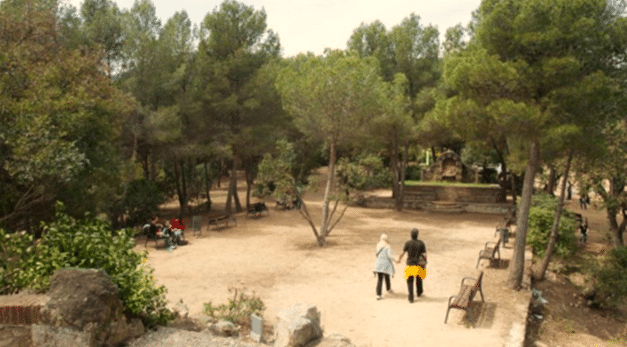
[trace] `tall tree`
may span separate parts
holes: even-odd
[[[226,0],[211,13],[206,16],[201,26],[201,41],[199,45],[204,75],[204,92],[202,100],[220,133],[221,141],[230,147],[232,155],[232,167],[227,199],[227,211],[232,211],[232,199],[235,203],[235,210],[238,212],[242,210],[237,191],[236,173],[241,160],[242,149],[238,142],[242,130],[255,120],[251,109],[260,107],[260,103],[255,100],[248,85],[253,82],[256,72],[269,60],[278,58],[280,51],[279,37],[271,30],[267,29],[265,10],[256,11],[253,7],[231,0]]]
[[[445,68],[445,78],[460,91],[460,95],[451,99],[446,111],[461,114],[483,114],[503,125],[511,138],[523,139],[529,153],[522,196],[518,211],[517,231],[513,257],[508,280],[508,287],[518,288],[522,280],[529,210],[534,180],[541,153],[540,142],[547,133],[572,125],[577,114],[567,114],[555,112],[554,106],[559,105],[564,91],[598,74],[602,75],[603,61],[610,59],[614,53],[607,49],[612,25],[616,17],[612,4],[602,0],[560,1],[549,3],[539,0],[514,1],[510,0],[500,1],[484,0],[474,15],[476,22],[472,29],[474,35],[469,48],[462,55],[448,59]],[[494,127],[483,129],[489,133]]]
[[[33,218],[33,224],[46,217],[37,212],[47,213],[54,198],[66,201],[72,214],[79,215],[86,211],[96,211],[104,207],[118,181],[120,158],[117,146],[120,142],[122,118],[134,108],[134,100],[114,87],[103,73],[102,54],[88,50],[80,50],[69,47],[60,38],[58,10],[56,2],[50,2],[47,7],[36,1],[9,1],[0,4],[0,16],[2,23],[0,34],[0,99],[3,106],[0,110],[0,154],[0,190],[3,197],[0,220],[12,229],[23,226],[20,222]]]
[[[327,50],[324,56],[300,55],[291,61],[289,66],[282,70],[277,84],[286,109],[294,118],[295,125],[305,134],[326,140],[329,150],[329,159],[328,172],[322,207],[322,219],[319,233],[308,215],[306,217],[311,225],[319,245],[324,247],[326,238],[331,230],[330,226],[337,223],[330,223],[333,215],[328,209],[334,180],[338,144],[348,141],[363,131],[363,127],[371,118],[379,113],[381,93],[383,86],[378,68],[379,64],[377,60],[371,57],[361,59],[354,50],[348,53],[337,50]]]

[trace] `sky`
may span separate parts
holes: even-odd
[[[363,22],[368,23],[379,20],[389,29],[398,24],[412,12],[420,16],[422,26],[430,24],[439,27],[441,43],[446,29],[459,23],[466,26],[471,18],[471,14],[479,5],[482,0],[369,0],[363,1],[347,0],[237,0],[258,10],[264,8],[267,14],[267,27],[279,35],[283,58],[310,51],[317,55],[322,54],[326,47],[344,49],[353,30]],[[177,11],[185,9],[193,24],[200,24],[206,15],[219,7],[222,0],[152,0],[155,6],[157,15],[161,20],[162,26]],[[135,0],[113,0],[121,10],[131,8]],[[65,0],[79,9],[83,0]]]

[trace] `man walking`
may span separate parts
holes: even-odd
[[[418,274],[425,274],[424,269],[419,269],[420,257],[424,258],[423,262],[426,262],[426,247],[423,241],[417,239],[419,232],[417,228],[413,228],[410,233],[412,239],[406,242],[402,253],[398,258],[397,263],[401,263],[400,262],[406,252],[408,255],[406,264],[405,275],[408,287],[409,296],[408,298],[410,303],[413,303],[414,299],[413,288],[414,278],[416,282],[416,293],[419,298],[423,292],[422,277]]]

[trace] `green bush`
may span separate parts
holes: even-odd
[[[378,156],[372,155],[367,155],[358,157],[352,161],[347,158],[342,158],[338,161],[336,171],[339,184],[345,189],[364,190],[376,188],[388,187],[391,183],[391,177],[388,170],[384,167],[382,160]]]
[[[213,306],[212,302],[205,303],[203,313],[208,316],[218,319],[224,319],[245,327],[250,325],[250,315],[253,314],[262,317],[265,306],[260,298],[256,297],[254,294],[250,296],[245,293],[245,289],[229,288],[229,292],[233,292],[235,296],[231,299],[229,299],[227,304],[223,304],[216,307]]]
[[[550,238],[550,234],[557,206],[557,199],[546,194],[533,195],[532,206],[530,209],[528,234],[527,237],[527,243],[533,246],[534,254],[542,258],[544,254]],[[567,257],[573,254],[577,248],[577,237],[575,231],[575,222],[573,214],[565,208],[563,210],[558,231],[558,239],[555,251],[556,256]]]
[[[127,226],[141,225],[156,215],[158,211],[158,207],[164,200],[164,196],[156,183],[150,180],[142,179],[132,181],[129,185],[128,190],[123,203],[124,210],[128,212]]]
[[[588,262],[587,266],[588,278],[592,282],[595,293],[593,301],[597,306],[616,306],[625,302],[625,298],[627,298],[627,247],[622,246],[612,249],[605,254],[601,261],[595,262]]]
[[[127,313],[142,317],[146,325],[163,324],[173,318],[170,310],[166,308],[167,302],[165,296],[167,289],[163,286],[156,287],[152,268],[142,265],[145,260],[146,252],[140,254],[134,251],[134,242],[131,229],[120,230],[116,236],[112,237],[109,225],[88,214],[82,220],[74,220],[65,213],[63,204],[58,201],[55,221],[49,225],[42,224],[44,232],[39,243],[35,243],[31,234],[8,234],[0,228],[0,236],[3,261],[0,265],[0,287],[3,293],[12,293],[26,287],[42,292],[49,290],[50,280],[55,270],[71,267],[100,269],[106,272],[118,288],[118,295],[123,303]]]

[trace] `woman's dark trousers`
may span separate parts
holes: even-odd
[[[388,274],[378,272],[378,278],[376,290],[376,294],[381,297],[382,287],[382,283],[384,277],[385,279],[386,285],[386,289],[389,291],[391,289],[390,280],[390,275]]]

